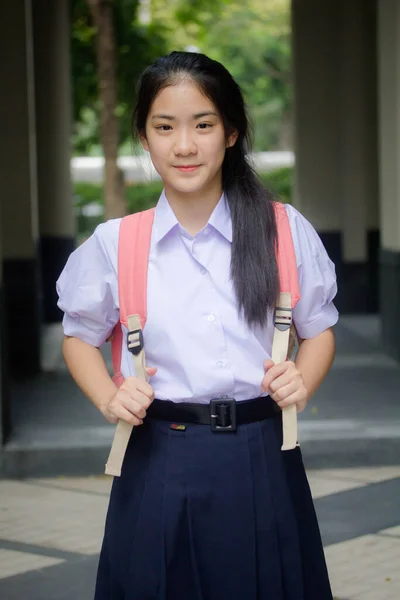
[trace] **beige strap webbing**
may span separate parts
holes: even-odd
[[[276,365],[287,360],[290,335],[290,330],[292,323],[291,293],[284,292],[279,294],[279,300],[275,309],[274,330],[272,349],[272,359]],[[283,441],[282,450],[289,450],[294,449],[297,445],[298,432],[297,431],[297,412],[296,405],[292,405],[282,409],[283,433]]]
[[[133,426],[122,420],[119,420],[115,432],[113,442],[107,463],[106,462],[105,474],[113,476],[120,476],[123,462],[129,440],[132,432]],[[142,348],[137,354],[132,352],[132,356],[134,361],[135,371],[137,377],[146,381],[147,377],[145,369],[145,355],[142,340],[142,330],[139,315],[132,315],[127,317],[128,325],[128,349]]]

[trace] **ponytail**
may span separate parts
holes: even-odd
[[[139,84],[136,107],[133,120],[135,132],[144,134],[147,117],[154,100],[163,88],[175,83],[182,77],[191,77],[205,95],[212,100],[223,120],[226,137],[233,132],[237,133],[236,143],[226,151],[222,169],[222,185],[230,207],[233,229],[233,235],[231,265],[231,276],[237,298],[239,311],[249,325],[265,324],[270,310],[275,304],[279,287],[278,271],[275,252],[277,237],[275,217],[271,194],[265,189],[247,160],[248,148],[250,148],[250,129],[242,93],[239,86],[225,67],[221,64],[202,54],[187,52],[173,52],[167,56],[160,58],[142,74]]]
[[[276,256],[277,231],[272,196],[263,186],[240,148],[235,145],[227,150],[223,168],[223,188],[228,201],[231,213],[233,232],[231,264],[231,275],[237,299],[239,310],[249,325],[265,324],[270,310],[275,306],[279,283]]]

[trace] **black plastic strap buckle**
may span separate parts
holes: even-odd
[[[142,329],[138,329],[136,330],[132,330],[128,331],[127,336],[127,346],[129,351],[136,356],[141,352],[144,346],[143,335]]]
[[[281,331],[285,331],[291,327],[292,323],[292,308],[288,308],[277,306],[275,308],[274,321],[274,325],[277,329]]]
[[[237,430],[236,411],[236,400],[231,398],[223,399],[214,399],[210,401],[211,430],[214,432],[234,432]]]

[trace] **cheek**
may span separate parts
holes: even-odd
[[[169,154],[168,144],[167,144],[165,139],[161,138],[156,140],[152,139],[149,139],[148,142],[150,156],[153,162],[161,164],[166,161]]]
[[[223,162],[226,150],[224,137],[223,139],[222,137],[217,140],[211,140],[205,149],[206,154],[210,158],[212,158],[212,162],[219,168]]]

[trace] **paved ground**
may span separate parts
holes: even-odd
[[[400,600],[400,366],[384,355],[379,343],[379,323],[374,319],[343,319],[337,329],[338,355],[331,373],[311,405],[300,419],[300,439],[319,518],[334,594],[339,600]],[[59,356],[52,351],[58,333],[55,329],[49,338],[48,373],[33,384],[24,384],[15,389],[17,428],[7,452],[15,455],[13,460],[0,462],[0,467],[12,467],[10,475],[25,475],[24,479],[3,479],[0,484],[0,600],[88,600],[92,598],[98,552],[101,539],[110,481],[101,476],[43,478],[43,473],[101,473],[112,431],[75,389],[61,365]]]
[[[32,479],[21,481],[5,480],[0,483],[0,596],[3,600],[88,600],[92,599],[98,551],[100,545],[110,483],[107,478],[85,478]],[[341,469],[310,471],[309,476],[319,517],[332,584],[336,598],[364,600],[398,600],[400,596],[400,517],[399,513],[400,491],[400,467]]]

